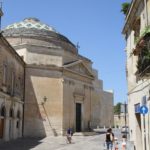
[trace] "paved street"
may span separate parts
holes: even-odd
[[[72,144],[67,144],[66,139],[66,137],[49,137],[42,139],[40,139],[24,138],[9,142],[1,144],[0,145],[0,150],[2,149],[3,150],[80,150],[104,150],[104,144],[105,134],[100,134],[96,135],[89,135],[91,136],[77,135],[73,136],[73,140]]]
[[[66,139],[66,137],[48,137],[44,139],[36,139],[28,138],[20,139],[13,141],[1,144],[0,145],[0,149],[5,150],[75,150],[79,149],[86,150],[103,150],[104,136],[105,135],[95,135],[93,136],[73,136],[73,140],[72,144],[67,144]]]

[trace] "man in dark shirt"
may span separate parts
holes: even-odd
[[[110,127],[107,131],[106,136],[106,140],[107,150],[112,150],[113,147],[114,135],[111,128]]]
[[[72,140],[72,138],[73,132],[71,128],[68,128],[67,131],[67,139],[70,144]]]

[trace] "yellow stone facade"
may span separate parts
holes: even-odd
[[[20,57],[14,50],[2,35],[0,35],[0,140],[4,140],[6,141],[20,137],[22,137],[22,130],[23,110],[24,90],[24,69],[25,65],[23,61]]]
[[[26,136],[38,137],[53,136],[64,135],[68,127],[72,127],[75,132],[89,131],[98,126],[101,127],[108,127],[113,126],[113,92],[108,92],[103,90],[103,81],[98,79],[98,74],[96,70],[92,68],[92,62],[87,58],[80,55],[76,46],[65,37],[52,28],[42,23],[37,18],[28,18],[21,22],[13,24],[5,28],[4,33],[5,37],[15,50],[25,62],[25,73],[24,106],[23,135]]]

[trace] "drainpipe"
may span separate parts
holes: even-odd
[[[146,24],[146,28],[148,25],[148,15],[147,4],[147,0],[144,0],[144,2],[145,10],[144,8],[145,12]]]
[[[91,132],[92,120],[92,101],[91,103],[92,99],[91,100],[92,96],[92,87],[90,87],[90,117],[89,128]]]
[[[148,113],[148,139],[149,149],[150,147],[150,143],[149,145],[150,141],[150,131],[149,133],[150,126],[150,122],[149,118],[150,120],[150,115]],[[150,109],[150,104],[149,106],[149,111]]]
[[[25,81],[26,77],[26,64],[24,64],[24,85],[23,98],[23,113],[22,118],[23,116],[22,120],[23,118],[22,123],[22,135],[24,138],[24,121],[25,123],[24,119],[24,115],[25,103],[25,83],[26,79]]]

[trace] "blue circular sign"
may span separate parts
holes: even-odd
[[[144,105],[140,107],[140,113],[144,115],[144,114],[148,113],[148,109],[146,105],[145,107]]]

